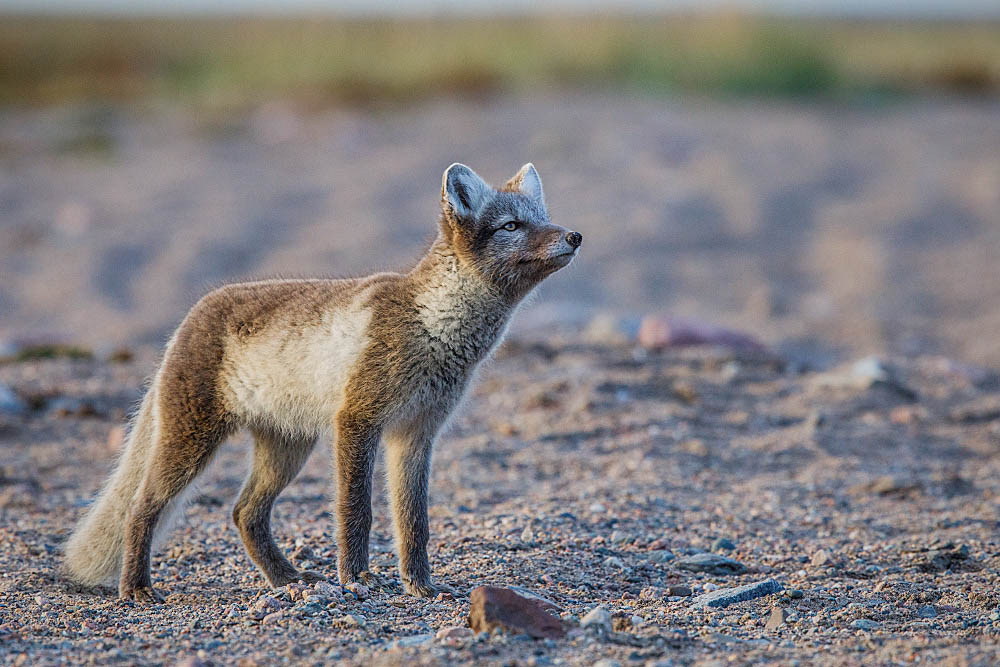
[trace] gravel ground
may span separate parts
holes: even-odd
[[[368,591],[323,584],[270,591],[244,552],[228,514],[243,477],[248,441],[243,436],[224,446],[179,527],[154,559],[153,580],[168,596],[166,604],[141,608],[118,600],[111,589],[82,590],[67,583],[58,572],[58,547],[114,460],[117,428],[155,364],[155,351],[140,349],[133,360],[118,363],[63,359],[3,364],[0,379],[28,404],[26,413],[0,420],[0,663],[26,665],[73,663],[348,664],[716,664],[756,662],[995,665],[1000,655],[1000,595],[998,589],[1000,497],[1000,378],[991,372],[932,356],[865,359],[818,371],[763,353],[737,355],[715,347],[650,352],[630,344],[514,339],[483,373],[462,414],[438,444],[433,475],[431,560],[436,577],[464,592],[483,584],[520,587],[557,603],[569,633],[561,640],[439,631],[465,625],[468,598],[415,599],[401,595],[381,479],[375,504],[372,569],[383,580]],[[335,575],[329,452],[320,448],[275,507],[279,543],[303,566]],[[774,579],[783,591],[721,607],[700,605],[698,595]]]

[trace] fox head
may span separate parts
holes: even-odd
[[[540,178],[534,166],[529,162],[499,190],[490,186],[469,167],[455,162],[444,172],[442,186],[442,234],[460,261],[489,283],[516,298],[521,298],[546,277],[569,264],[576,255],[582,243],[582,234],[550,223]]]

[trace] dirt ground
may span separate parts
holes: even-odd
[[[382,485],[377,491],[372,569],[384,579],[364,602],[337,592],[329,599],[298,601],[272,617],[255,614],[265,596],[290,602],[288,592],[270,592],[244,552],[228,515],[245,471],[246,438],[224,447],[180,527],[154,560],[154,581],[168,596],[168,604],[143,609],[118,600],[112,589],[78,590],[58,575],[58,546],[114,460],[107,434],[133,402],[153,355],[128,363],[57,360],[4,365],[0,378],[32,399],[34,411],[4,425],[0,568],[0,659],[6,664],[174,662],[188,657],[228,665],[245,658],[258,664],[384,663],[591,664],[602,658],[629,664],[717,664],[764,661],[821,664],[995,664],[1000,651],[997,526],[1000,519],[1000,377],[931,356],[883,362],[872,376],[869,361],[820,372],[797,370],[768,355],[738,357],[714,347],[654,354],[635,347],[559,341],[527,344],[514,340],[484,374],[462,415],[437,447],[433,478],[431,561],[437,578],[463,591],[485,584],[522,587],[558,603],[570,633],[568,639],[537,641],[509,635],[471,637],[447,645],[432,637],[442,628],[465,625],[468,599],[419,600],[401,595]],[[321,447],[275,508],[278,539],[299,564],[335,576],[329,450]],[[786,592],[715,610],[700,610],[689,595],[774,578]],[[718,552],[747,566],[743,574],[691,573],[680,566],[685,555]],[[614,631],[580,629],[578,619],[599,604],[614,614]],[[764,628],[775,606],[789,612],[780,628]]]
[[[409,112],[304,114],[277,104],[237,119],[197,118],[175,111],[74,110],[0,113],[0,343],[22,336],[57,337],[94,349],[93,357],[0,362],[0,389],[19,406],[0,415],[0,664],[463,664],[532,665],[913,664],[994,665],[1000,661],[1000,374],[1000,283],[993,279],[1000,224],[1000,105],[941,101],[871,108],[631,100],[584,94],[481,105],[438,102]],[[245,554],[229,515],[246,470],[247,436],[223,446],[177,530],[154,558],[153,577],[168,603],[146,608],[119,601],[113,589],[76,589],[59,574],[59,546],[115,461],[118,429],[140,395],[165,336],[205,287],[245,275],[354,274],[400,266],[416,256],[433,229],[440,172],[459,159],[497,182],[529,159],[539,166],[555,221],[585,233],[581,258],[544,285],[436,448],[432,482],[431,561],[436,577],[463,592],[484,584],[521,587],[557,604],[569,636],[559,640],[437,632],[466,625],[468,598],[414,599],[401,594],[381,478],[376,493],[372,565],[381,582],[359,595],[336,586],[270,591]],[[277,539],[297,564],[335,577],[329,448],[321,446],[274,508]],[[739,353],[714,346],[650,351],[633,342],[639,317],[658,310],[742,328],[769,344],[769,352]],[[784,591],[721,608],[700,608],[698,595],[773,579]],[[707,573],[688,570],[706,552],[736,560]],[[610,626],[580,623],[598,605],[612,613]]]

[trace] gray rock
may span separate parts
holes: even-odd
[[[612,616],[609,610],[603,606],[597,606],[581,618],[580,625],[585,628],[593,626],[610,630],[612,626]]]
[[[708,553],[699,553],[679,559],[676,563],[677,568],[694,572],[704,572],[719,575],[741,574],[747,572],[747,567],[738,561],[720,555]]]
[[[934,618],[938,615],[935,607],[931,605],[926,605],[920,607],[917,611],[918,616],[922,618]]]
[[[729,552],[735,550],[736,548],[735,544],[727,538],[718,538],[713,544],[712,549],[714,552],[725,551]]]
[[[783,586],[775,580],[769,579],[764,581],[737,587],[720,589],[696,597],[691,605],[696,608],[712,607],[719,608],[725,607],[735,603],[755,599],[783,591]]]
[[[786,609],[779,607],[774,607],[764,628],[769,631],[773,631],[782,627],[786,622],[788,618],[788,613]]]
[[[824,549],[820,549],[814,553],[811,559],[811,565],[815,567],[820,567],[827,564],[830,560],[830,556],[828,552]]]
[[[867,619],[855,619],[851,624],[851,628],[870,631],[879,629],[882,625],[880,623]]]
[[[671,551],[662,549],[648,552],[647,551],[646,558],[655,563],[665,563],[674,560],[676,556]]]

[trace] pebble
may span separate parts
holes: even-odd
[[[261,619],[262,624],[267,625],[271,625],[276,623],[283,618],[285,614],[285,610],[278,610],[280,611],[273,612],[266,615]]]
[[[851,624],[851,627],[855,629],[870,631],[879,629],[882,625],[880,623],[867,619],[855,619]]]
[[[824,565],[830,561],[830,555],[825,549],[821,549],[816,551],[813,555],[811,559],[811,565],[815,567],[820,567]]]
[[[917,611],[918,616],[922,618],[934,618],[938,615],[935,607],[931,605],[926,605],[920,607]]]
[[[337,619],[338,624],[349,627],[364,627],[366,624],[366,619],[360,615],[354,614],[346,614]]]
[[[779,592],[783,589],[782,585],[774,579],[769,579],[764,581],[731,588],[725,588],[698,596],[692,603],[695,608],[704,607],[725,607],[735,603],[754,599]]]
[[[715,554],[707,553],[698,553],[677,560],[676,564],[677,568],[694,572],[704,572],[719,575],[743,574],[748,570],[744,564],[730,558]]]
[[[368,599],[370,592],[369,588],[360,582],[351,582],[343,587],[346,591],[350,593],[358,600],[364,600]]]
[[[654,550],[646,553],[646,558],[655,563],[665,563],[674,560],[676,557],[674,553],[668,550]]]
[[[606,513],[607,509],[603,504],[596,502],[592,504],[588,508],[591,513],[598,514],[602,514]]]
[[[625,569],[626,565],[622,559],[616,556],[611,556],[605,559],[604,564],[608,566],[613,567],[620,569]]]
[[[256,601],[252,606],[249,613],[254,620],[260,620],[269,614],[282,609],[287,605],[274,597],[270,596],[263,596]]]
[[[789,615],[786,609],[779,607],[774,607],[764,628],[769,631],[773,631],[778,629],[785,625]]]
[[[719,538],[713,543],[712,550],[716,552],[721,551],[725,551],[729,552],[736,549],[736,545],[730,540],[726,538]]]
[[[611,612],[602,605],[592,609],[580,619],[580,625],[585,628],[590,627],[602,628],[609,631],[611,630],[612,620]]]

